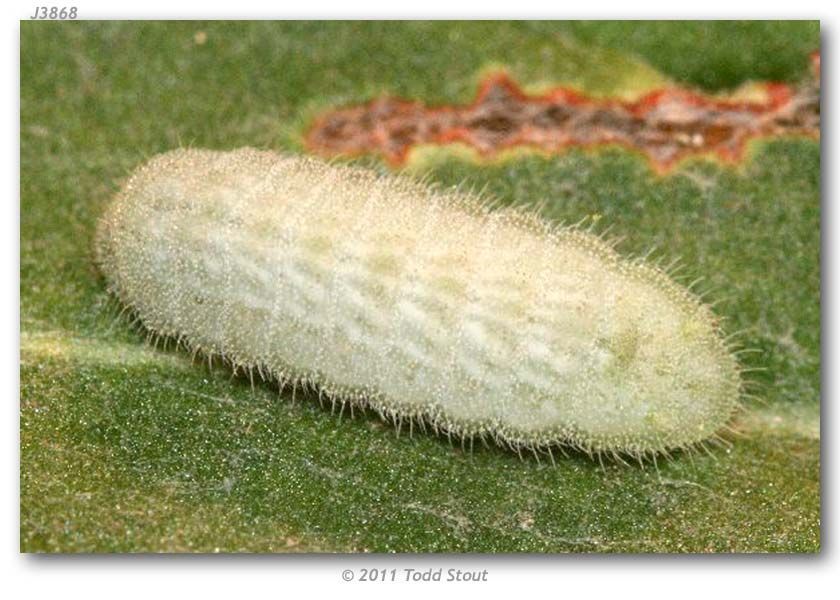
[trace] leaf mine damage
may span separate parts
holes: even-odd
[[[561,86],[539,95],[528,94],[506,74],[489,75],[480,86],[475,100],[471,105],[431,107],[420,101],[386,97],[330,111],[316,119],[304,138],[308,149],[323,156],[350,156],[368,153],[379,154],[393,166],[404,165],[413,146],[424,144],[462,143],[474,149],[484,158],[491,158],[503,151],[519,147],[526,147],[556,154],[572,147],[590,148],[606,144],[615,144],[643,152],[656,172],[665,173],[682,159],[697,155],[712,155],[727,163],[735,163],[743,157],[747,141],[761,137],[792,135],[818,137],[820,124],[819,93],[819,52],[812,55],[813,78],[797,88],[783,83],[764,83],[759,85],[764,97],[760,100],[722,99],[679,88],[671,88],[654,91],[635,101],[592,98]]]

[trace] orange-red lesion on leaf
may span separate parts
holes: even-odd
[[[819,52],[811,54],[814,78],[797,87],[782,83],[762,83],[762,100],[723,99],[676,87],[654,91],[635,101],[593,98],[562,86],[541,94],[528,94],[506,73],[496,73],[482,80],[476,99],[470,105],[428,106],[420,101],[386,97],[325,112],[313,122],[304,139],[309,150],[325,156],[352,156],[368,153],[381,154],[392,166],[404,165],[412,148],[419,145],[461,143],[475,149],[481,156],[489,158],[520,146],[556,154],[572,147],[590,148],[613,143],[645,154],[656,172],[665,173],[681,160],[694,155],[712,155],[732,164],[743,158],[747,142],[760,137],[791,135],[818,137],[820,124],[819,101]]]

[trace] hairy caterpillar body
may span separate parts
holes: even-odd
[[[470,194],[438,190],[404,178],[378,175],[370,171],[250,149],[222,152],[183,149],[156,156],[133,174],[99,223],[96,257],[111,289],[154,334],[175,337],[193,349],[286,383],[313,387],[335,400],[373,408],[386,418],[430,423],[437,429],[467,437],[486,436],[516,448],[566,444],[591,452],[642,455],[688,446],[712,436],[727,423],[737,405],[741,384],[739,368],[710,309],[654,265],[622,258],[603,240],[577,228],[556,226],[518,210],[491,210]]]

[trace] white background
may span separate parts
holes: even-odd
[[[838,172],[833,134],[834,35],[838,26],[838,3],[796,0],[737,2],[719,0],[655,2],[542,2],[531,0],[486,1],[355,1],[264,2],[240,0],[230,3],[162,0],[52,3],[40,1],[6,3],[2,10],[3,89],[2,188],[0,226],[2,319],[2,432],[2,460],[0,532],[0,592],[10,598],[201,598],[374,597],[398,595],[402,598],[471,595],[522,599],[537,598],[645,598],[800,599],[824,595],[839,578],[834,513],[837,466],[832,435],[835,424],[833,373],[839,371],[834,346],[837,330],[832,308],[838,261],[832,174]],[[822,20],[823,274],[823,505],[822,554],[817,556],[347,556],[40,556],[19,555],[19,447],[18,410],[19,388],[19,110],[19,59],[19,20],[28,19],[36,5],[78,6],[81,19],[107,19],[458,18],[535,19],[627,18],[670,19],[724,18],[818,19]],[[343,583],[342,570],[364,568],[434,567],[489,570],[488,584],[402,583]]]

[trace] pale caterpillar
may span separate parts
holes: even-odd
[[[96,255],[110,289],[153,334],[176,339],[196,352],[222,357],[237,369],[317,391],[319,397],[372,409],[397,423],[422,423],[468,440],[488,437],[515,448],[550,449],[553,445],[572,446],[591,453],[642,456],[694,445],[725,427],[739,402],[741,371],[710,309],[655,265],[620,257],[607,242],[579,228],[553,225],[521,210],[491,210],[473,195],[431,188],[409,179],[252,149],[223,152],[179,149],[153,158],[132,175],[99,223]]]

